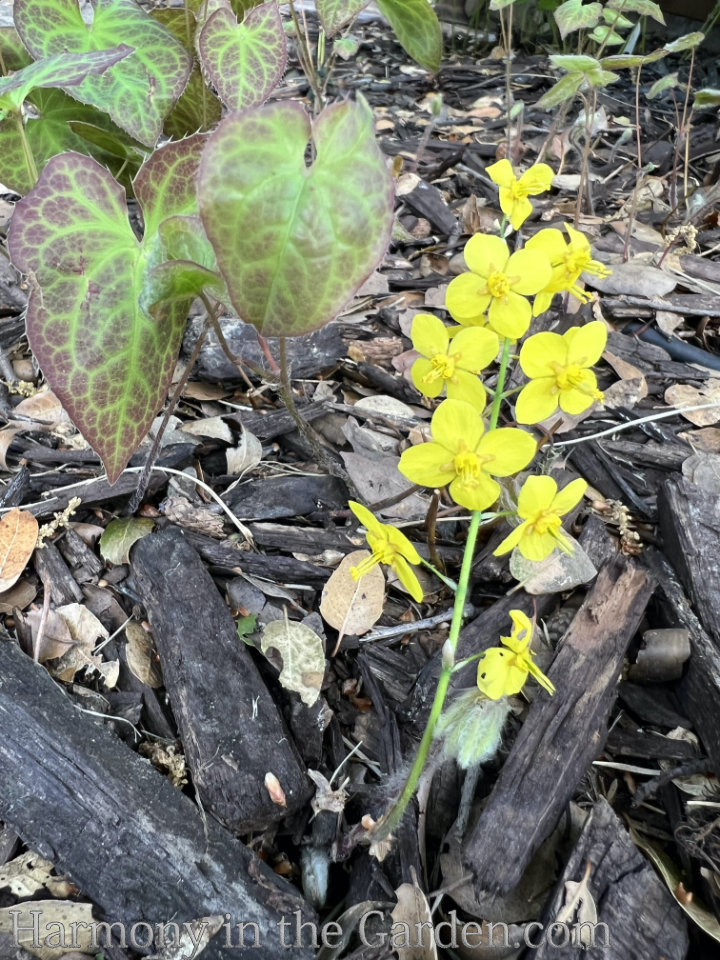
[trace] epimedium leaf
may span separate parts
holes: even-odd
[[[572,32],[582,29],[590,29],[598,23],[603,9],[602,4],[598,2],[583,5],[581,0],[567,0],[554,10],[553,15],[563,40]]]
[[[146,433],[166,396],[183,334],[190,297],[164,304],[159,293],[168,292],[152,273],[160,264],[160,249],[153,236],[138,241],[129,223],[124,189],[93,159],[71,152],[51,158],[32,192],[16,205],[7,242],[13,264],[27,275],[30,291],[27,315],[27,337],[49,383],[80,431],[102,459],[111,482],[116,480]]]
[[[694,32],[689,34],[681,36],[681,37],[664,45],[663,49],[669,53],[677,53],[696,48],[705,39],[705,35],[701,32]]]
[[[368,5],[369,0],[316,0],[315,5],[320,22],[327,36],[331,37],[344,26],[352,21],[364,7]]]
[[[198,215],[196,179],[203,150],[208,140],[208,134],[196,134],[181,141],[168,143],[154,152],[141,168],[133,183],[134,193],[142,209],[146,238],[156,233],[162,220],[178,215]]]
[[[264,102],[281,79],[287,60],[286,40],[277,2],[271,0],[249,10],[240,24],[229,6],[216,10],[208,19],[201,30],[198,39],[198,53],[204,75],[215,88],[224,104],[234,111],[256,106]]]
[[[569,73],[564,76],[548,91],[541,97],[537,104],[542,109],[550,109],[574,97],[584,82],[584,76],[580,73]]]
[[[164,121],[164,132],[167,137],[178,140],[199,131],[206,131],[215,127],[221,118],[222,110],[221,102],[204,81],[198,62],[194,62],[192,70],[185,89]],[[194,59],[195,53],[195,37],[197,29],[196,15],[190,9],[186,8],[162,8],[151,11],[151,16],[165,26],[186,49]]]
[[[664,25],[665,23],[664,16],[659,5],[651,0],[608,0],[606,5],[609,10],[622,10],[623,14],[636,13],[642,16],[649,16]]]
[[[267,336],[294,336],[314,330],[334,318],[379,262],[389,242],[392,225],[393,182],[374,137],[372,112],[363,99],[328,106],[313,123],[299,103],[275,103],[226,117],[209,139],[201,161],[198,180],[198,197],[201,216],[234,305],[240,317]],[[314,147],[314,162],[306,166],[305,155],[309,139]]]
[[[431,72],[438,72],[442,54],[442,30],[437,16],[427,0],[377,0],[377,4],[384,17],[388,20],[400,43],[411,58]]]
[[[33,90],[40,87],[72,87],[82,83],[89,74],[96,75],[100,74],[133,52],[133,48],[121,43],[109,49],[75,54],[57,54],[32,63],[18,70],[10,76],[0,77],[0,112],[4,109],[17,109]]]
[[[153,145],[161,134],[164,119],[186,85],[192,66],[192,57],[166,28],[152,19],[132,0],[97,0],[92,24],[86,26],[75,0],[16,0],[14,10],[16,28],[27,48],[37,60],[58,53],[82,53],[112,47],[119,37],[135,50],[132,54],[116,64],[99,77],[90,77],[69,89],[72,96],[109,114],[116,124],[146,145]]]

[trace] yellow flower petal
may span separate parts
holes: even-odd
[[[464,249],[465,262],[470,270],[481,277],[486,278],[493,272],[502,271],[510,258],[509,250],[506,242],[498,236],[483,234],[475,234],[467,243]]]
[[[382,535],[382,528],[384,525],[375,517],[371,511],[362,504],[352,501],[348,501],[348,505],[355,516],[368,532],[377,535]]]
[[[400,581],[414,600],[420,603],[423,599],[423,592],[417,577],[403,556],[398,556],[392,566],[392,568],[396,573]]]
[[[554,175],[554,172],[548,164],[540,163],[532,166],[519,178],[519,184],[529,195],[536,195],[550,189]]]
[[[477,448],[478,456],[491,458],[485,465],[485,470],[493,476],[503,477],[513,475],[526,467],[533,458],[536,452],[536,441],[528,432],[514,428],[501,428],[490,431],[483,436]]]
[[[597,388],[595,374],[588,369],[582,372],[581,382],[578,387],[560,391],[559,406],[563,412],[573,415],[579,414],[590,408],[595,402],[594,392]]]
[[[515,182],[516,178],[511,164],[509,160],[504,158],[486,167],[485,172],[495,184],[501,187],[509,187]]]
[[[540,251],[546,254],[553,265],[563,262],[567,248],[567,244],[562,231],[556,228],[544,228],[539,231],[525,243],[525,249]]]
[[[533,623],[524,611],[517,609],[510,610],[510,615],[513,626],[512,631],[512,638],[518,646],[513,648],[517,650],[524,650],[528,648],[532,639],[534,627]]]
[[[433,415],[431,423],[431,428],[433,439],[455,454],[461,449],[460,444],[466,449],[475,450],[484,433],[484,424],[481,416],[481,412],[466,402],[454,399],[449,399],[442,402]]]
[[[469,373],[463,370],[457,370],[452,381],[447,381],[447,398],[466,402],[471,405],[481,414],[487,404],[487,397],[485,389],[477,375]]]
[[[498,336],[488,328],[475,327],[462,330],[454,337],[448,353],[454,359],[457,366],[464,370],[478,374],[484,370],[496,358],[499,348]]]
[[[514,229],[518,230],[532,212],[532,203],[526,198],[515,198],[510,216],[511,223]]]
[[[448,286],[446,293],[446,306],[453,318],[462,323],[466,320],[472,320],[483,314],[492,299],[489,293],[484,292],[486,288],[485,282],[474,273],[466,272],[454,278]]]
[[[501,542],[494,552],[493,556],[500,556],[513,550],[518,544],[522,538],[529,524],[526,520],[518,526],[511,530],[510,534]]]
[[[388,542],[408,561],[412,564],[417,565],[422,562],[421,558],[416,548],[403,532],[390,524],[384,526]]]
[[[411,376],[413,383],[418,391],[423,395],[432,398],[439,396],[442,392],[445,386],[446,381],[441,377],[432,377],[435,372],[430,360],[423,358],[419,358],[413,365],[411,369]]]
[[[505,299],[493,298],[488,311],[489,326],[500,336],[515,340],[523,336],[528,330],[532,317],[530,303],[523,297],[511,291]]]
[[[515,409],[515,417],[518,423],[525,424],[532,424],[541,422],[551,415],[557,410],[559,395],[554,378],[541,378],[533,380],[522,389],[517,397]]]
[[[527,478],[519,494],[518,501],[518,514],[525,519],[527,519],[540,512],[551,509],[555,497],[557,493],[557,485],[555,479],[544,475],[534,475]]]
[[[562,335],[550,332],[541,332],[530,337],[522,344],[519,360],[521,368],[526,376],[531,378],[554,376],[554,368],[550,364],[555,362],[565,366],[567,362],[567,344]]]
[[[588,323],[581,327],[574,327],[567,331],[564,337],[567,344],[567,364],[577,364],[583,367],[592,366],[598,362],[606,346],[607,340],[607,329],[604,323],[598,320]]]
[[[447,352],[449,338],[446,327],[440,319],[433,315],[420,313],[413,318],[411,333],[411,337],[414,349],[426,357],[431,357],[437,354],[443,354]]]
[[[423,486],[436,487],[442,487],[448,484],[456,475],[452,465],[453,454],[438,443],[428,442],[409,448],[402,453],[398,466],[401,473],[412,482]]]
[[[512,288],[515,292],[526,296],[536,294],[547,286],[552,276],[552,268],[548,257],[542,252],[525,248],[512,254],[505,269],[506,274],[513,278]]]
[[[558,492],[554,498],[551,507],[554,512],[560,515],[565,515],[575,508],[582,499],[588,486],[587,482],[583,479],[579,478],[571,482]]]
[[[533,304],[533,317],[541,316],[550,306],[555,292],[547,291],[541,291],[535,298]]]
[[[448,489],[451,497],[458,504],[470,510],[477,511],[483,511],[495,503],[500,494],[500,486],[486,474],[481,474],[471,485],[458,477],[452,481]]]
[[[519,551],[524,557],[532,562],[541,562],[551,555],[554,551],[557,545],[557,540],[548,532],[540,533],[534,532],[520,540],[518,547]]]

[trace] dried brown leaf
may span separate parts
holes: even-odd
[[[35,548],[38,532],[38,522],[31,513],[14,508],[0,520],[0,593],[8,590],[16,583],[26,566]]]
[[[345,635],[361,636],[369,631],[382,614],[385,595],[385,580],[382,572],[377,565],[357,581],[352,578],[350,570],[371,555],[368,550],[359,550],[348,554],[326,583],[322,593],[320,612],[325,621],[339,632],[338,646]]]

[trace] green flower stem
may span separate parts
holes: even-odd
[[[429,561],[422,558],[421,559],[422,564],[447,586],[454,591],[457,591],[458,586],[457,583],[443,574]]]
[[[16,128],[23,150],[26,168],[32,180],[33,184],[37,182],[38,176],[38,171],[34,156],[26,135],[26,132],[21,109],[14,111],[14,119]]]
[[[414,762],[399,797],[389,811],[378,823],[371,835],[374,843],[388,838],[400,822],[414,794],[430,753],[437,725],[442,713],[451,678],[456,666],[455,657],[461,629],[472,567],[475,546],[480,525],[488,515],[478,511],[473,511],[469,525],[459,580],[457,587],[450,630],[442,651],[442,667],[430,713]],[[505,338],[491,411],[489,429],[494,429],[497,425],[510,356],[512,341]]]
[[[474,511],[471,517],[455,601],[449,635],[443,649],[443,663],[428,721],[412,767],[401,793],[394,805],[372,833],[373,842],[387,838],[400,822],[415,792],[426,763],[434,737],[436,727],[441,715],[453,670],[455,653],[458,643],[469,582],[475,545],[482,514],[478,511]]]

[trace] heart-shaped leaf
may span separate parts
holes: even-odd
[[[313,124],[298,103],[275,103],[227,117],[210,137],[200,165],[198,189],[200,212],[237,314],[267,336],[291,336],[309,332],[334,318],[380,261],[389,241],[392,225],[393,182],[374,136],[372,113],[363,99],[327,107]],[[309,139],[314,146],[315,160],[306,166],[305,155]]]
[[[215,88],[224,104],[231,109],[240,110],[259,105],[265,101],[281,78],[285,68],[287,57],[285,36],[277,2],[271,0],[249,10],[240,25],[229,6],[221,8],[212,14],[202,28],[198,40],[198,51],[202,68],[207,79]]]
[[[438,71],[442,55],[442,30],[437,16],[427,0],[377,0],[377,4],[381,12],[389,22],[405,51],[419,64],[432,72]]]
[[[37,59],[64,53],[82,53],[106,49],[115,45],[118,38],[135,49],[134,53],[113,66],[100,77],[90,77],[69,89],[72,96],[109,114],[117,125],[145,144],[154,145],[161,133],[164,119],[184,88],[191,70],[192,58],[168,30],[148,16],[133,0],[97,0],[92,25],[85,25],[75,0],[16,0],[14,10],[16,28],[29,51]]]
[[[316,0],[315,4],[318,16],[327,36],[331,37],[346,24],[353,20],[362,9],[368,5],[369,0]]]
[[[72,152],[51,158],[32,192],[16,205],[8,239],[11,258],[17,268],[27,274],[30,288],[27,316],[28,339],[46,377],[73,421],[102,459],[111,482],[116,480],[146,433],[165,398],[179,350],[190,300],[205,281],[196,265],[179,262],[164,264],[162,245],[150,230],[138,241],[129,223],[124,190],[98,162]],[[156,150],[151,171],[140,178],[146,223],[155,226],[161,220],[160,205],[165,203],[170,210],[188,208],[186,167],[179,158],[184,142]],[[179,170],[177,187],[173,188],[174,174]]]
[[[603,11],[602,4],[597,2],[582,5],[582,0],[566,0],[552,12],[563,40],[572,32],[582,29],[591,29],[598,23]]]
[[[57,54],[30,64],[17,71],[10,76],[0,77],[0,113],[6,109],[17,109],[33,89],[41,87],[72,87],[82,83],[89,74],[98,75],[133,52],[132,47],[122,44],[109,49],[77,54]]]
[[[40,172],[52,156],[71,150],[92,155],[116,176],[122,173],[128,186],[142,159],[137,145],[104,114],[94,108],[79,103],[59,89],[35,89],[26,102],[32,105],[32,115],[25,122],[25,133],[35,165]],[[21,195],[28,194],[35,182],[35,177],[18,135],[15,117],[11,116],[0,122],[0,180],[5,186]]]

